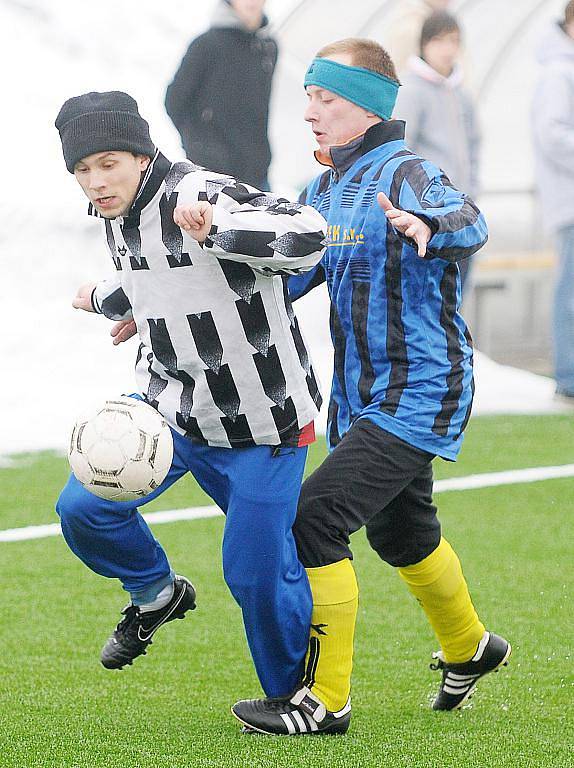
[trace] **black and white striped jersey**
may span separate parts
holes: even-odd
[[[281,445],[315,418],[322,400],[310,358],[286,290],[286,277],[314,267],[324,251],[325,221],[313,208],[258,191],[222,174],[212,173],[185,161],[173,164],[157,152],[128,216],[104,221],[107,241],[116,270],[113,277],[98,284],[92,296],[93,308],[114,321],[134,317],[141,341],[136,362],[136,382],[144,398],[161,412],[172,427],[189,438],[215,447],[236,447],[262,444]],[[213,224],[208,238],[200,245],[173,222],[175,206],[207,199],[213,206]]]

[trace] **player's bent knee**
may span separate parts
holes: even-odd
[[[321,567],[352,557],[349,547],[349,523],[348,510],[333,493],[332,489],[321,474],[317,472],[306,480],[302,487],[297,509],[297,514],[293,529],[299,559],[305,568]]]
[[[86,522],[86,509],[76,502],[68,495],[62,492],[56,504],[56,511],[60,518],[62,524],[73,527],[84,526]]]
[[[75,479],[71,478],[60,494],[56,504],[56,511],[60,518],[63,524],[74,527],[84,527],[88,524],[91,528],[98,519],[98,510],[102,505],[102,500],[85,490]]]
[[[337,526],[328,526],[316,516],[308,520],[300,519],[293,529],[299,559],[305,568],[311,568],[322,567],[352,557],[349,547],[349,533]]]
[[[396,568],[405,567],[419,562],[431,554],[439,544],[441,535],[440,526],[432,530],[425,531],[419,535],[414,534],[410,531],[405,535],[382,537],[380,531],[372,530],[367,526],[366,531],[368,541],[371,547],[383,561]]]

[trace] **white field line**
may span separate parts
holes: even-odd
[[[574,476],[574,464],[552,466],[479,474],[462,477],[436,481],[434,485],[434,493],[467,490],[506,485],[527,483]],[[213,517],[222,514],[220,509],[216,506],[205,506],[149,513],[142,516],[149,524],[159,524],[177,521]],[[62,530],[59,524],[49,524],[0,530],[0,542],[20,541],[60,535]]]
[[[216,506],[206,506],[156,512],[143,515],[146,521],[151,524],[158,524],[178,521],[212,517],[222,514],[221,510]],[[56,536],[61,535],[61,527],[59,523],[40,525],[0,530],[0,542],[18,541]]]

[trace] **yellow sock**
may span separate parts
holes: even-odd
[[[445,539],[441,538],[439,545],[430,555],[418,563],[399,569],[399,574],[423,608],[437,636],[446,661],[452,663],[467,661],[473,656],[485,630],[473,606],[457,555]]]
[[[358,588],[354,570],[349,559],[345,559],[333,564],[317,568],[307,568],[307,572],[313,597],[313,606],[310,642],[305,664],[305,674],[303,682],[325,705],[328,711],[337,711],[344,707],[349,697],[352,666],[354,630],[358,604]]]

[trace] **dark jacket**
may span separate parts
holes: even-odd
[[[266,21],[258,31],[251,32],[242,27],[233,10],[222,3],[211,28],[191,43],[172,82],[167,89],[165,104],[167,112],[180,134],[187,157],[195,163],[214,171],[226,173],[255,186],[261,186],[265,181],[271,158],[270,148],[267,134],[269,104],[272,78],[277,58],[277,46],[275,41],[265,33]]]

